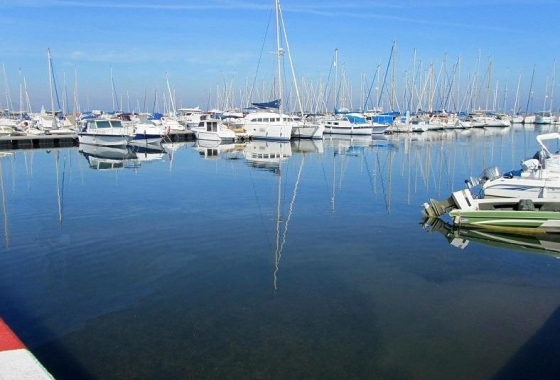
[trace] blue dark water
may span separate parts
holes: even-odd
[[[557,359],[560,349],[560,261],[553,255],[529,253],[508,245],[497,247],[473,241],[460,250],[441,234],[422,227],[421,204],[430,198],[443,199],[464,186],[464,180],[495,164],[505,171],[518,168],[522,158],[532,156],[538,147],[534,137],[545,130],[517,127],[364,139],[326,138],[322,141],[260,142],[210,149],[191,142],[164,146],[165,151],[153,155],[110,152],[115,161],[96,161],[78,148],[20,151],[0,159],[3,239],[0,243],[0,314],[57,379],[487,379],[559,378]]]

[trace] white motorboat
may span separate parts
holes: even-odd
[[[325,129],[324,125],[319,123],[308,121],[302,122],[304,123],[294,125],[292,131],[292,137],[300,139],[322,139]]]
[[[536,136],[537,141],[541,148],[532,158],[523,161],[520,169],[510,171],[506,173],[502,174],[497,167],[486,168],[479,178],[471,178],[466,181],[468,188],[474,188],[480,185],[481,195],[486,198],[560,198],[560,152],[552,153],[550,146],[550,141],[555,141],[560,144],[560,133],[548,133]]]
[[[162,140],[166,133],[162,127],[148,122],[136,124],[133,129],[133,136],[130,141],[130,145],[143,146],[157,144],[161,143]]]
[[[260,111],[256,112],[250,113],[243,118],[242,127],[248,135],[254,139],[280,140],[291,140],[293,127],[301,124],[301,119],[281,113],[275,112],[266,112]]]
[[[224,124],[222,122],[220,119],[215,119],[209,118],[207,119],[202,119],[196,127],[192,127],[191,129],[195,134],[197,140],[204,140],[222,142],[234,141],[236,139],[236,135],[234,131]]]
[[[364,116],[353,113],[348,113],[344,114],[338,114],[331,118],[324,119],[323,122],[325,129],[324,133],[329,134],[356,135],[366,135],[371,136],[374,129],[372,124],[368,122]],[[387,130],[389,126],[384,126],[383,133]]]
[[[121,120],[103,119],[94,119],[92,120],[87,120],[85,125],[82,128],[78,134],[78,139],[80,144],[84,144],[106,146],[127,146],[134,136],[131,132],[128,131],[128,128],[123,126]]]

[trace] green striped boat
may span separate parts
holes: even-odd
[[[560,233],[560,200],[556,199],[536,198],[525,199],[513,198],[490,198],[474,199],[469,189],[453,192],[451,197],[441,202],[433,200],[423,205],[425,215],[429,217],[438,217],[447,213],[451,218],[455,226],[467,228],[477,228],[516,233]]]

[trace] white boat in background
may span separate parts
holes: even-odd
[[[0,136],[10,136],[15,134],[16,132],[14,128],[8,125],[0,125]]]
[[[260,111],[256,112],[250,113],[243,118],[241,124],[246,133],[253,139],[282,140],[287,141],[292,138],[293,127],[301,123],[300,119],[289,115],[277,112],[270,112]]]
[[[323,124],[309,121],[303,121],[305,122],[295,124],[292,128],[292,137],[300,139],[322,139],[324,134],[325,128]]]
[[[347,113],[343,114],[337,114],[332,117],[323,119],[322,122],[325,128],[324,134],[358,135],[367,135],[371,136],[373,132],[373,125],[367,121],[365,117],[362,115],[354,113]]]
[[[80,144],[84,144],[106,146],[127,146],[134,136],[128,129],[127,127],[123,127],[121,120],[99,119],[87,120],[87,121],[78,134],[78,140]]]
[[[175,132],[183,132],[187,129],[186,128],[185,126],[181,124],[177,118],[172,116],[164,116],[158,121],[151,121],[156,125],[160,125],[165,132],[167,134]]]
[[[201,120],[203,113],[199,106],[191,108],[181,108],[177,110],[178,117],[178,121],[189,129],[193,128],[198,126]]]
[[[204,118],[199,122],[198,126],[190,128],[195,134],[197,140],[204,140],[222,142],[231,142],[236,139],[236,135],[234,131],[224,124],[222,122],[220,119]]]
[[[551,112],[549,111],[543,111],[535,113],[535,124],[543,125],[548,125],[553,123],[554,118]]]
[[[477,110],[470,114],[472,127],[506,127],[511,125],[510,116],[505,114],[499,113],[492,111],[485,111]]]
[[[142,122],[134,125],[132,133],[133,136],[129,143],[132,145],[141,146],[157,144],[161,143],[162,139],[166,134],[161,126],[158,126],[152,123],[146,122]]]
[[[535,124],[536,122],[536,115],[534,114],[528,114],[530,115],[525,115],[524,118],[523,123],[526,124]]]

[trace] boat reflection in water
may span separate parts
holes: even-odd
[[[165,149],[159,144],[149,144],[144,146],[138,146],[132,145],[129,149],[136,155],[136,160],[140,163],[156,161],[159,161],[164,159],[167,153]]]
[[[227,143],[223,143],[219,141],[201,140],[196,140],[193,146],[194,149],[199,152],[201,158],[206,159],[218,159],[222,158],[231,159],[238,159],[246,144],[231,142]]]
[[[125,146],[101,146],[85,144],[80,144],[79,149],[80,153],[82,153],[88,162],[91,169],[98,170],[115,170],[127,168],[136,168],[140,165],[136,154],[132,148]]]
[[[280,175],[280,166],[282,162],[288,160],[292,155],[291,141],[277,141],[255,140],[246,144],[243,151],[244,156],[249,166],[264,169],[270,170]]]
[[[294,139],[290,140],[292,152],[296,153],[316,153],[323,154],[324,150],[323,143],[323,139]]]
[[[495,247],[518,250],[519,251],[544,254],[560,258],[560,234],[538,233],[540,234],[513,234],[477,229],[461,228],[448,223],[439,218],[424,218],[422,222],[422,227],[430,232],[439,232],[447,239],[450,244],[458,248],[463,249],[471,242],[479,243]]]

